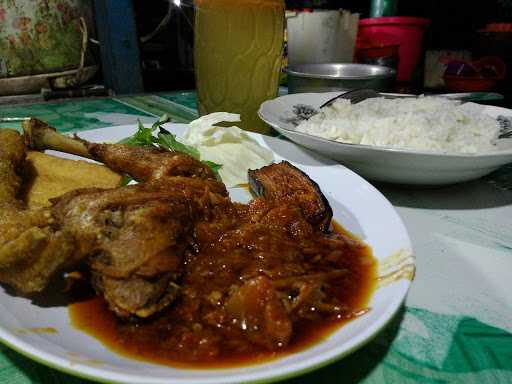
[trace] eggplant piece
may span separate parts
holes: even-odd
[[[283,201],[292,202],[300,207],[307,221],[322,231],[327,232],[331,223],[333,212],[326,198],[321,191],[317,183],[306,174],[288,162],[284,161],[266,166],[256,170],[249,170],[248,175],[249,185],[252,192],[257,196],[273,201]]]

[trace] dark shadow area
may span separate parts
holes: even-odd
[[[88,279],[80,280],[66,279],[63,277],[65,273],[60,273],[52,277],[44,291],[27,295],[21,295],[8,285],[2,283],[0,285],[8,295],[15,297],[21,297],[28,298],[31,302],[34,305],[45,308],[54,307],[64,307],[74,303],[84,301],[90,299],[96,295],[90,284],[88,283]],[[75,267],[74,272],[78,271]],[[86,274],[85,269],[82,273]]]
[[[23,176],[23,182],[20,189],[19,193],[19,198],[26,203],[27,201],[28,195],[34,184],[37,175],[37,171],[34,166],[33,162],[29,161],[25,161],[23,164],[23,169],[20,171]]]
[[[510,205],[512,204],[512,166],[505,166],[499,170],[483,178],[476,180],[458,184],[433,187],[405,186],[380,183],[373,183],[376,188],[395,206],[425,209],[436,209],[469,210],[492,208]]]
[[[89,281],[67,281],[60,275],[55,277],[54,277],[45,290],[39,294],[33,295],[30,298],[34,305],[45,308],[50,307],[67,306],[77,302],[81,302],[93,298],[96,294],[88,282]]]
[[[195,88],[195,77],[193,56],[194,30],[194,9],[190,1],[182,1],[180,7],[175,6],[172,1],[153,1],[150,6],[144,0],[137,0],[133,2],[138,32],[142,75],[146,92],[179,90]]]

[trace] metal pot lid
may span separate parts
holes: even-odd
[[[367,80],[381,78],[388,78],[396,75],[396,71],[391,68],[382,66],[367,64],[345,63],[318,63],[314,64],[298,64],[290,65],[284,69],[285,72],[294,76],[307,78],[328,79],[353,80]]]

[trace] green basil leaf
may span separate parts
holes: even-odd
[[[157,128],[161,128],[162,130],[161,125],[171,121],[171,119],[167,114],[163,114],[155,123],[154,122],[151,128],[152,131],[156,130]]]
[[[168,131],[161,127],[160,126],[160,131],[157,136],[158,140],[157,144],[161,147],[172,151],[176,151],[184,153],[198,160],[200,159],[200,155],[199,151],[195,148],[191,146],[181,143],[176,140],[176,136]]]
[[[170,118],[167,114],[163,114],[156,122],[152,124],[151,128],[146,128],[138,118],[138,130],[131,136],[130,136],[118,142],[121,144],[125,144],[135,146],[157,146],[160,148],[184,153],[200,161],[200,152],[195,147],[187,145],[178,141],[175,135],[163,128],[162,125],[172,120]],[[202,161],[208,166],[217,174],[222,167],[222,165],[209,161]],[[123,185],[126,185],[133,179],[128,176],[124,176],[123,181]],[[156,138],[153,133],[157,128],[159,131]]]
[[[210,161],[202,161],[211,168],[214,172],[218,174],[221,168],[222,168],[222,164],[220,164]]]
[[[138,118],[138,129],[136,133],[124,139],[119,142],[121,144],[125,144],[135,146],[154,146],[155,139],[152,134],[152,129],[143,127],[144,126]]]

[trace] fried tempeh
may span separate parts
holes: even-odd
[[[47,207],[51,206],[50,199],[55,198],[65,193],[75,189],[96,187],[103,188],[114,188],[122,186],[122,176],[103,165],[81,160],[72,160],[54,156],[35,151],[28,151],[23,171],[24,181],[22,191],[22,197],[29,209],[36,208]]]

